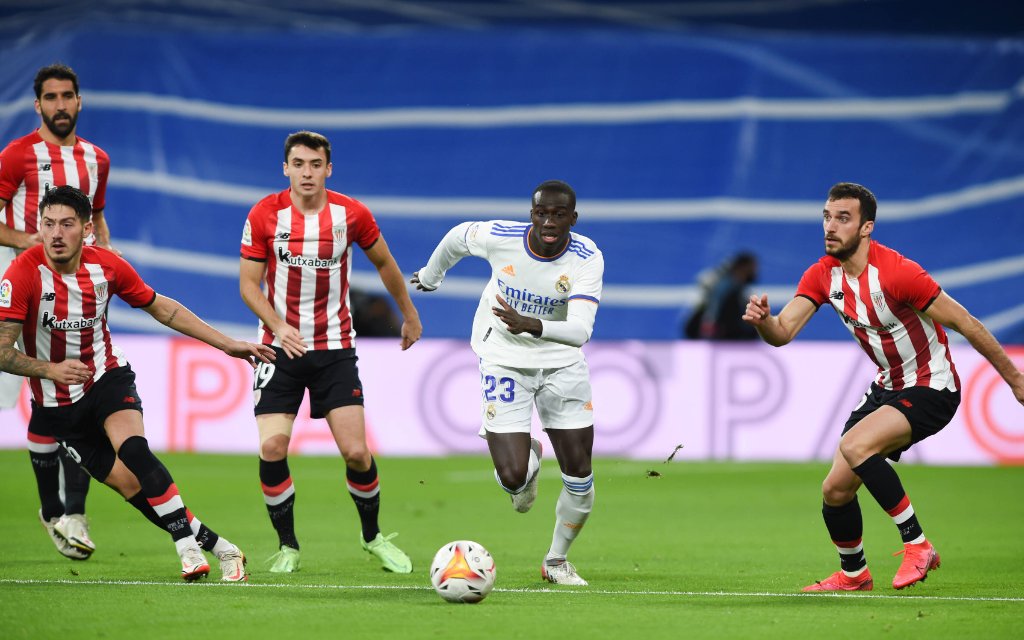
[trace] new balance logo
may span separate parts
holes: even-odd
[[[503,268],[502,272],[510,276],[515,276],[516,274],[513,265],[510,264]]]
[[[125,396],[122,401],[123,403],[134,404],[136,401],[135,397],[129,396]]]
[[[275,239],[282,240],[289,240],[290,238],[290,233],[288,232],[280,232],[275,235]]]
[[[42,172],[47,172],[51,171],[51,164],[49,163],[44,163],[39,165],[39,171]]]
[[[44,292],[41,297],[41,301],[48,302],[55,301],[56,296],[54,292]]]
[[[835,292],[831,292],[829,297],[832,299],[839,300],[843,300],[844,298],[844,292],[842,291],[833,291]]]

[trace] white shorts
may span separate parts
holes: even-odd
[[[480,431],[481,438],[488,432],[505,433],[530,433],[534,405],[539,415],[543,429],[578,429],[594,425],[591,388],[589,378],[589,368],[584,360],[566,367],[542,369],[523,369],[506,367],[480,360],[481,383],[482,387],[481,404],[482,425]]]
[[[4,372],[0,372],[0,409],[7,409],[15,407],[19,399],[23,377]],[[16,256],[14,249],[10,247],[0,246],[0,280],[10,264]],[[19,338],[19,346],[22,340]]]

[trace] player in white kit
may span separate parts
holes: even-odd
[[[542,449],[539,441],[531,438],[532,409],[535,405],[561,468],[563,487],[555,508],[556,520],[552,543],[542,565],[542,577],[556,584],[587,585],[566,557],[572,543],[587,520],[594,502],[592,458],[594,420],[588,367],[580,347],[590,339],[602,290],[604,259],[592,240],[570,231],[577,221],[575,191],[565,182],[551,180],[538,185],[532,196],[531,223],[505,221],[469,222],[458,225],[445,236],[428,261],[410,280],[422,291],[433,291],[440,285],[446,272],[465,256],[477,256],[490,262],[492,273],[474,317],[471,345],[480,359],[482,428],[495,468],[495,476],[518,512],[527,512],[535,501]]]

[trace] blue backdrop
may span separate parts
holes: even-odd
[[[594,338],[678,338],[680,319],[696,299],[698,273],[743,249],[761,256],[761,282],[776,309],[790,297],[801,272],[822,254],[820,211],[829,185],[844,180],[867,184],[881,201],[875,237],[916,260],[1004,341],[1024,343],[1024,83],[1024,39],[855,36],[717,30],[659,31],[618,28],[558,29],[501,26],[467,31],[440,28],[346,32],[306,29],[197,28],[187,25],[83,19],[48,31],[9,20],[0,23],[0,140],[11,140],[37,127],[30,85],[36,68],[61,59],[80,74],[84,104],[78,133],[109,151],[113,164],[106,212],[115,241],[151,284],[227,330],[255,333],[255,323],[237,294],[238,242],[248,208],[262,196],[288,186],[281,172],[283,138],[304,127],[327,134],[334,144],[334,175],[328,186],[361,199],[373,210],[400,265],[407,274],[420,267],[448,228],[466,219],[527,219],[531,189],[545,178],[565,179],[579,192],[580,232],[594,239],[606,255],[606,290]],[[479,259],[458,265],[440,292],[414,296],[430,337],[466,337],[486,271]],[[846,332],[827,310],[811,321],[804,336],[846,339]],[[129,329],[156,330],[151,318],[114,311],[114,324]],[[369,263],[360,256],[356,284],[381,288]]]

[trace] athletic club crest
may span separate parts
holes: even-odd
[[[100,304],[106,300],[108,291],[108,283],[104,282],[96,285],[94,289],[95,295],[96,304]]]
[[[558,293],[564,294],[569,292],[570,288],[570,282],[568,276],[563,274],[555,284],[555,288]]]
[[[875,307],[878,312],[881,312],[887,309],[886,308],[885,297],[883,292],[875,292],[871,294],[872,301]]]
[[[346,228],[340,225],[332,226],[332,234],[335,241],[340,244],[344,244],[346,236]]]

